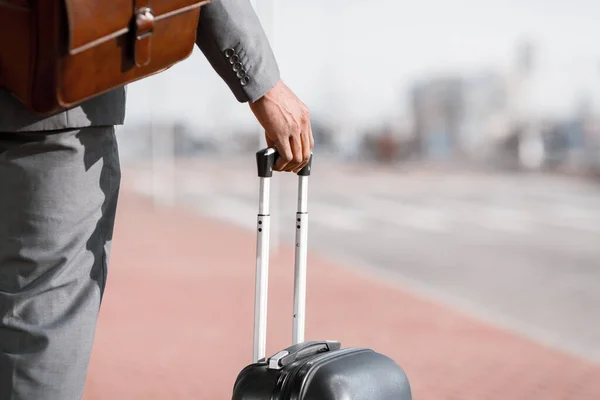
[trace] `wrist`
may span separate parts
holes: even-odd
[[[256,106],[261,104],[266,100],[274,95],[274,93],[280,90],[282,84],[284,83],[280,80],[278,80],[272,87],[261,96],[253,101],[249,101],[249,104],[252,108],[252,106]]]

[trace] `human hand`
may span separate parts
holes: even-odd
[[[266,143],[270,147],[276,147],[279,156],[274,167],[275,171],[285,171],[297,173],[309,162],[312,150],[314,146],[314,140],[310,123],[310,113],[306,105],[280,80],[273,88],[262,97],[253,103],[248,104],[258,121],[265,130]]]

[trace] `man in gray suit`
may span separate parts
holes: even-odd
[[[51,117],[41,118],[30,113],[7,93],[0,91],[0,400],[76,400],[82,397],[97,318],[106,281],[108,262],[120,182],[120,169],[114,126],[124,123],[125,89],[121,88],[98,97],[78,107]],[[252,111],[265,130],[268,145],[277,147],[281,155],[275,169],[282,171],[299,171],[308,161],[313,145],[308,109],[281,81],[277,63],[257,17],[248,0],[214,0],[202,9],[197,44],[215,70],[229,87],[239,102],[248,102]]]

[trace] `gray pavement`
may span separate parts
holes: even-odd
[[[483,174],[454,171],[394,170],[370,167],[361,168],[320,161],[316,157],[309,190],[309,244],[311,249],[343,262],[349,267],[375,274],[388,282],[547,344],[600,364],[600,185],[573,178],[535,175]],[[248,160],[229,160],[213,159],[178,161],[173,177],[163,174],[154,193],[174,194],[175,201],[209,216],[254,230],[257,208],[258,179],[252,157]],[[276,174],[273,184],[274,202],[272,212],[274,242],[293,240],[296,187],[296,178],[291,175]],[[128,166],[125,176],[141,193],[152,194],[152,177],[148,165]]]

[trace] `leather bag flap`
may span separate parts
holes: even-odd
[[[136,26],[136,1],[132,0],[65,0],[68,23],[68,50],[70,54],[76,54],[127,33]],[[161,20],[200,7],[210,0],[149,0],[145,2],[153,15],[153,24]]]

